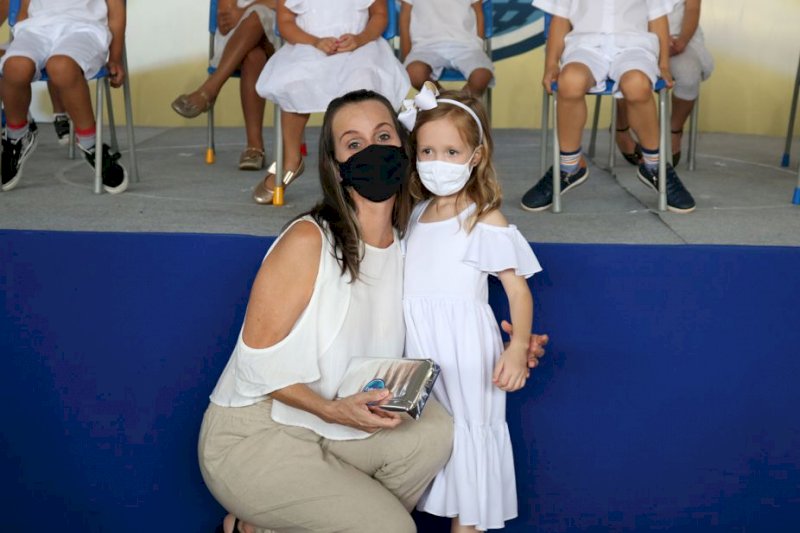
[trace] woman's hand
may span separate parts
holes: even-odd
[[[322,38],[318,38],[314,43],[314,47],[318,49],[327,55],[331,55],[335,54],[338,50],[338,42],[335,38],[331,37],[326,37]]]
[[[344,34],[336,40],[336,53],[350,52],[358,48],[363,45],[358,35],[350,34]]]
[[[398,414],[380,409],[380,405],[390,400],[392,394],[387,390],[374,390],[355,394],[341,399],[332,401],[329,405],[326,421],[344,425],[367,432],[373,433],[381,429],[389,429],[397,427],[402,421]]]
[[[545,355],[545,347],[549,341],[549,336],[545,334],[542,335],[531,333],[529,343],[527,356],[529,368],[535,368],[539,363],[539,359]],[[513,332],[512,324],[505,320],[501,321],[501,327],[504,332],[511,336]]]
[[[524,386],[529,374],[527,363],[526,348],[518,345],[509,345],[501,355],[493,373],[493,383],[502,390],[508,392],[512,392],[520,389]]]

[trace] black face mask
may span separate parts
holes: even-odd
[[[350,157],[347,161],[338,164],[342,179],[341,186],[351,186],[363,197],[373,202],[382,202],[388,199],[400,190],[406,178],[409,166],[409,161],[404,151],[401,147],[386,145],[373,144]]]

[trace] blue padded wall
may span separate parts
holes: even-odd
[[[800,324],[800,249],[770,247],[576,245],[542,244],[534,246],[546,271],[531,280],[536,302],[536,330],[551,334],[550,351],[524,390],[509,397],[508,419],[515,449],[521,517],[509,523],[508,531],[800,531]],[[252,278],[271,239],[241,236],[0,231],[0,402],[0,471],[5,484],[3,531],[18,531],[40,521],[61,531],[213,531],[223,513],[203,485],[197,465],[196,438],[209,393],[227,359],[241,323]],[[500,285],[491,284],[491,303],[501,318],[508,314]],[[447,521],[419,515],[420,531],[447,531]]]

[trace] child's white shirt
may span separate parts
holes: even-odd
[[[28,21],[45,20],[77,21],[107,25],[108,8],[105,0],[30,0],[28,15]]]
[[[412,47],[433,43],[444,42],[472,43],[480,45],[482,41],[477,34],[477,22],[474,10],[473,4],[480,4],[483,0],[401,0],[412,6],[410,28]]]
[[[550,14],[569,19],[572,26],[572,34],[600,33],[604,34],[641,33],[648,31],[648,22],[670,13],[676,4],[676,0],[533,0],[532,5]]]

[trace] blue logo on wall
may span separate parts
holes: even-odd
[[[493,18],[492,59],[496,61],[524,53],[544,44],[544,12],[531,6],[531,0],[493,0]]]

